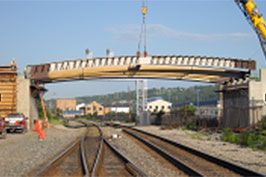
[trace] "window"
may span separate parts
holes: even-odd
[[[2,94],[0,94],[0,103],[2,100]]]
[[[168,109],[171,109],[171,106],[168,106]]]
[[[164,107],[166,106],[162,106],[162,109],[166,108]]]
[[[92,109],[89,107],[86,109],[89,111]]]
[[[152,109],[152,106],[149,106],[150,109]]]
[[[158,106],[155,106],[155,109],[158,109]]]
[[[100,107],[99,110],[100,111],[103,109]]]
[[[96,106],[93,106],[93,110],[95,111],[96,110]]]

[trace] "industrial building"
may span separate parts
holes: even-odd
[[[172,103],[169,102],[162,99],[164,98],[161,97],[153,97],[148,99],[147,108],[148,111],[152,112],[156,110],[157,111],[164,111],[166,113],[170,112],[170,111],[172,107]]]
[[[76,101],[76,99],[56,99],[56,109],[63,110],[61,111],[65,111],[67,110],[72,111],[76,110],[76,104],[77,106]]]
[[[104,106],[100,104],[95,101],[93,101],[93,102],[87,105],[86,106],[85,113],[86,115],[90,114],[92,115],[97,113],[98,116],[102,116],[106,113],[104,111]]]
[[[17,108],[17,86],[16,82],[17,76],[17,71],[16,66],[13,60],[12,61],[10,65],[0,65],[0,115],[1,117],[5,117],[10,113],[15,113]]]

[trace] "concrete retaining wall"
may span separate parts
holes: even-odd
[[[28,129],[33,129],[34,127],[33,121],[38,119],[38,108],[37,99],[31,96],[30,80],[24,78],[24,75],[21,75],[17,77],[17,112],[19,113],[23,113],[28,119],[27,123],[28,125]]]

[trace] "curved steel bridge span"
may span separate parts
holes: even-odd
[[[88,59],[66,60],[67,61],[54,62],[36,65],[30,65],[26,67],[25,73],[26,77],[37,83],[49,83],[67,81],[89,79],[105,79],[110,78],[114,79],[119,78],[141,78],[150,79],[154,78],[165,79],[188,80],[217,83],[224,83],[234,79],[249,77],[250,70],[256,69],[256,62],[253,60],[248,60],[225,58],[194,56],[150,56],[144,57],[128,56],[106,57]]]

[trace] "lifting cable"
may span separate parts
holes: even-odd
[[[142,19],[141,29],[139,37],[138,48],[137,55],[139,58],[141,54],[140,51],[142,40],[143,38],[144,46],[144,50],[143,55],[145,58],[148,54],[147,55],[146,41],[147,43],[146,38],[146,23],[145,19],[146,20],[147,7],[146,3],[147,5],[147,0],[142,0],[142,5],[141,9],[143,18]]]

